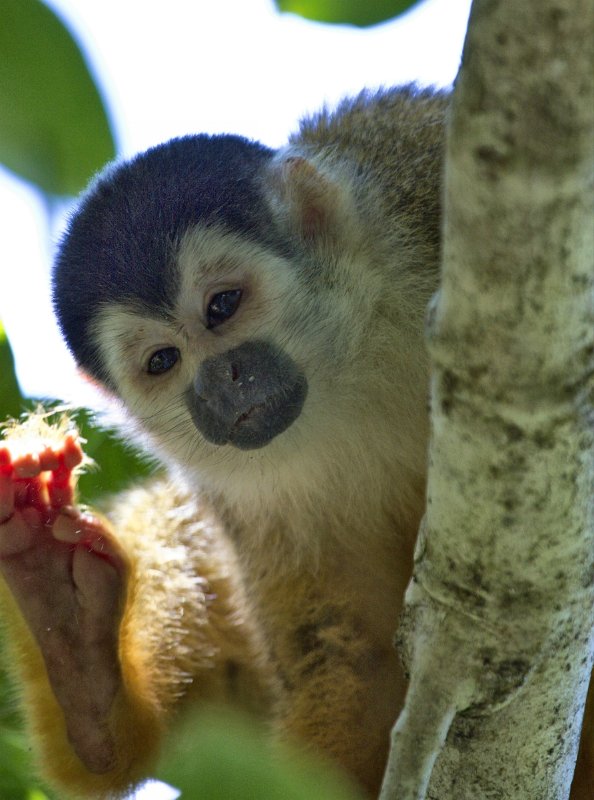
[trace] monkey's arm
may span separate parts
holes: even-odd
[[[324,756],[342,768],[370,798],[377,796],[383,773],[389,744],[389,734],[404,696],[405,682],[396,651],[392,644],[399,598],[406,580],[407,565],[390,559],[390,570],[380,569],[371,552],[368,565],[362,553],[355,554],[334,552],[333,558],[319,561],[314,568],[286,566],[264,576],[253,589],[282,691],[276,709],[275,722],[278,736],[310,749],[318,758]]]
[[[98,797],[122,793],[148,775],[175,710],[191,696],[219,700],[238,693],[253,706],[264,700],[265,691],[256,668],[258,658],[256,637],[249,627],[241,591],[234,578],[232,561],[214,523],[197,518],[189,499],[164,483],[131,493],[112,511],[118,538],[107,521],[73,508],[73,469],[83,457],[76,439],[68,434],[62,441],[17,454],[10,446],[0,449],[0,574],[0,613],[5,623],[10,668],[18,685],[40,772],[65,795]]]

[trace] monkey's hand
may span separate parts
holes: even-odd
[[[114,537],[106,521],[73,506],[77,470],[84,458],[76,433],[61,426],[48,426],[42,417],[34,415],[22,425],[14,426],[0,446],[0,574],[9,592],[0,586],[0,603],[6,622],[7,641],[12,647],[10,666],[20,684],[32,734],[45,774],[77,793],[112,791],[133,783],[134,742],[142,731],[158,729],[147,706],[126,688],[119,653],[119,636],[130,570],[128,558]],[[141,748],[143,754],[150,752],[155,736],[148,734]]]
[[[0,450],[0,570],[43,656],[50,685],[63,712],[68,736],[75,752],[91,772],[104,773],[115,766],[114,745],[108,722],[121,679],[118,657],[118,632],[128,571],[127,559],[102,521],[73,507],[74,470],[83,460],[82,449],[70,433],[61,443],[43,444],[40,452],[12,453],[10,443]]]

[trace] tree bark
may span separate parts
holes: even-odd
[[[429,311],[428,336],[433,368],[431,396],[432,424],[427,512],[416,550],[414,576],[408,590],[400,638],[411,679],[406,705],[395,727],[381,800],[527,800],[561,800],[569,794],[594,651],[594,413],[592,404],[594,360],[594,8],[591,0],[474,0],[448,131],[442,287]]]

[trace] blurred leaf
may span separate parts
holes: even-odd
[[[30,762],[25,748],[24,737],[13,730],[0,725],[0,783],[0,797],[18,800],[27,800],[29,776],[31,771]]]
[[[38,0],[2,0],[0,6],[0,161],[22,177],[36,184],[45,192],[56,195],[77,194],[86,184],[93,173],[114,156],[115,150],[111,130],[101,98],[78,46],[56,15]]]
[[[96,462],[96,467],[83,474],[78,481],[81,502],[92,503],[107,495],[111,495],[128,487],[132,482],[155,473],[155,467],[133,447],[123,442],[116,433],[98,425],[92,412],[82,409],[75,413],[75,418],[82,436],[86,441],[84,448],[85,453]]]
[[[16,714],[12,711],[13,705],[9,699],[10,695],[3,670],[0,674],[0,798],[8,800],[48,800],[48,796],[38,788],[34,786],[35,782],[32,776],[30,749],[27,745],[25,736],[19,729]]]
[[[2,326],[0,323],[0,422],[8,416],[16,417],[24,410],[24,401],[19,389],[15,374],[14,365],[14,361],[11,349]]]
[[[293,13],[312,20],[336,24],[349,24],[361,27],[367,27],[383,22],[400,15],[419,3],[421,0],[275,0],[277,6],[280,11]]]
[[[271,746],[269,733],[254,722],[227,711],[213,711],[197,713],[178,734],[168,750],[159,778],[182,791],[181,800],[204,798],[211,800],[311,800],[318,798],[325,800],[362,800],[347,780],[330,767],[285,748]]]

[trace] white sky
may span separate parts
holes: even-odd
[[[289,15],[277,16],[271,0],[101,0],[47,0],[50,5],[64,18],[85,50],[111,109],[121,154],[127,156],[173,136],[191,132],[234,132],[256,138],[272,146],[281,144],[302,114],[367,86],[391,85],[411,80],[424,84],[448,85],[457,73],[470,0],[427,0],[420,7],[399,20],[364,31],[353,28],[322,26]],[[73,368],[50,314],[48,279],[52,248],[58,233],[59,221],[49,222],[44,204],[34,190],[0,170],[0,276],[0,317],[8,333],[15,354],[19,379],[25,392],[37,396],[57,396],[78,402],[92,399],[72,383]]]
[[[127,156],[173,136],[191,132],[233,132],[259,139],[272,146],[281,144],[302,114],[367,86],[390,85],[415,80],[422,84],[448,85],[458,69],[470,0],[429,0],[402,19],[366,31],[317,25],[294,17],[276,15],[271,0],[93,0],[48,0],[48,4],[61,14],[82,45],[100,81],[112,114],[121,154]],[[0,315],[13,346],[22,390],[36,396],[58,396],[74,402],[94,402],[74,377],[74,370],[50,313],[48,277],[52,248],[60,225],[50,223],[42,200],[35,191],[0,169]]]

